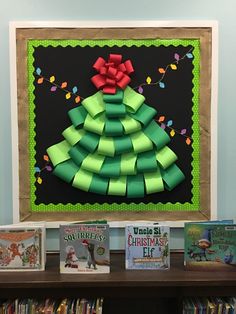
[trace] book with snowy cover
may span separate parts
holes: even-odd
[[[22,224],[22,226],[18,225],[12,225],[0,226],[0,271],[40,271],[45,269],[45,261],[46,257],[45,246],[45,228],[44,224]]]
[[[126,263],[126,269],[155,269],[164,270],[169,269],[170,265],[169,242],[169,226],[161,226],[148,224],[146,225],[130,225],[126,226],[125,230],[126,234],[126,250],[125,255]]]
[[[92,273],[110,273],[110,263],[109,240],[109,228],[108,224],[69,224],[69,225],[60,225],[60,273],[83,273],[87,274]]]

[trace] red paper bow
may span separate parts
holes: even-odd
[[[121,64],[122,59],[122,55],[116,54],[110,54],[107,62],[101,57],[98,58],[93,66],[93,68],[100,73],[95,75],[90,79],[93,83],[98,89],[102,89],[104,93],[112,94],[116,94],[116,88],[118,87],[124,90],[131,80],[129,74],[133,73],[134,71],[132,64],[130,60],[128,60]]]

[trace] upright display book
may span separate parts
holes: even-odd
[[[28,224],[30,225],[23,224],[22,226],[18,225],[14,225],[0,226],[0,271],[40,271],[45,269],[45,260],[46,256],[45,245],[45,226],[42,224]]]
[[[78,224],[60,225],[60,273],[85,273],[87,274],[92,273],[110,273],[110,263],[109,240],[109,228],[108,224],[88,224]]]
[[[151,224],[145,225],[127,225],[125,229],[126,245],[125,257],[126,263],[126,269],[146,269],[165,270],[169,269],[170,265],[169,242],[169,226],[162,226]]]
[[[229,221],[215,221],[213,222],[193,222],[185,223],[184,234],[185,243],[184,262],[186,270],[208,271],[213,270],[232,271],[236,271],[236,224],[234,224]]]

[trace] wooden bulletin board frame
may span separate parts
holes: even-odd
[[[218,25],[216,21],[148,21],[136,22],[126,21],[108,22],[94,21],[92,22],[10,22],[10,29],[11,90],[12,116],[13,198],[14,221],[38,221],[42,220],[50,222],[52,226],[58,225],[57,221],[73,221],[93,219],[106,219],[114,226],[121,226],[126,221],[146,220],[164,222],[176,227],[183,225],[183,221],[205,220],[216,218],[217,208],[217,100],[217,71],[218,51],[217,47]],[[191,38],[198,38],[200,42],[199,120],[200,128],[200,208],[196,211],[187,211],[183,210],[177,211],[168,210],[160,211],[121,211],[107,211],[53,212],[35,212],[31,210],[29,199],[30,190],[29,149],[29,123],[28,118],[29,102],[27,68],[27,40],[32,39],[50,39],[107,38],[121,39],[154,38],[180,38],[184,39]]]

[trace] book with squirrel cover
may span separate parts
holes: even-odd
[[[142,225],[127,225],[125,229],[126,235],[126,248],[125,255],[126,265],[126,269],[145,269],[164,270],[169,269],[170,265],[169,242],[169,226],[161,226],[152,224]]]
[[[60,273],[82,273],[86,274],[105,273],[110,273],[110,262],[109,239],[109,228],[108,224],[94,223],[95,224],[82,223],[77,224],[60,225]]]
[[[208,271],[224,270],[225,271],[236,271],[236,225],[229,221],[214,221],[212,222],[193,222],[185,223],[184,234],[185,243],[184,256],[184,265],[187,270]]]
[[[34,224],[12,225],[0,226],[0,271],[40,271],[45,269],[46,252],[45,249],[45,224]]]

